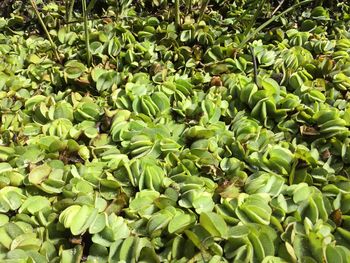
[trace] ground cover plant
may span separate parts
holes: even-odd
[[[65,263],[86,262],[255,262],[273,263],[292,262],[350,262],[350,7],[349,1],[183,0],[68,0],[64,1],[36,0],[23,1],[2,0],[0,8],[0,262],[61,262]]]

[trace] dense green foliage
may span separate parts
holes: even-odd
[[[30,1],[3,0],[0,4],[0,221],[0,262],[184,262],[259,262],[270,263],[293,262],[350,263],[350,5],[345,1],[178,0]]]

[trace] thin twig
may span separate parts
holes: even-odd
[[[250,50],[252,55],[253,60],[254,72],[254,81],[257,86],[258,86],[257,79],[257,73],[258,75],[257,71],[258,69],[257,64],[256,57],[254,53],[254,50],[252,46],[250,46]]]
[[[69,8],[70,9],[65,11],[68,13],[67,20],[68,21],[66,21],[68,25],[67,30],[69,33],[70,29],[70,22],[72,18],[73,14],[74,4],[75,0],[71,0],[70,3]],[[68,1],[70,0],[65,0]]]
[[[180,25],[180,0],[175,0],[175,23],[176,27],[179,27]]]
[[[91,54],[90,48],[89,31],[88,24],[87,13],[86,0],[82,0],[83,14],[84,22],[85,40],[87,56],[87,65],[90,66],[91,66],[92,57]]]
[[[252,20],[250,22],[243,34],[244,37],[248,35],[256,21],[257,18],[262,10],[264,5],[266,1],[267,0],[264,0],[260,1],[260,3],[258,7],[257,7]]]
[[[91,12],[94,7],[97,1],[98,0],[91,0],[88,6],[87,7],[87,14],[88,12],[89,14],[90,10]]]
[[[245,37],[239,45],[238,48],[243,48],[246,43],[259,32],[274,21],[280,17],[294,10],[295,10],[296,7],[312,2],[314,0],[305,0],[290,7],[284,11],[279,14],[274,16],[260,26],[251,33],[246,35]]]
[[[106,19],[114,19],[117,17],[113,16],[101,16],[99,17],[90,17],[86,20],[91,21],[96,21]],[[74,20],[69,22],[64,22],[63,24],[65,25],[70,24],[83,23],[84,21],[84,19],[80,20],[76,19],[78,20]]]
[[[40,23],[47,36],[48,39],[51,45],[54,50],[54,53],[56,57],[57,61],[61,61],[60,57],[57,51],[57,47],[53,41],[49,32],[43,20],[42,19],[37,7],[36,2],[35,4],[34,0],[30,0],[30,2]]]
[[[281,1],[274,11],[272,12],[271,16],[273,16],[282,6],[285,1],[286,0],[281,0]]]
[[[204,14],[206,10],[210,0],[203,0],[203,3],[201,7],[200,12],[198,19],[198,23],[199,22],[203,19]]]
[[[230,26],[233,28],[233,27],[244,19],[250,10],[248,9],[247,9],[241,14],[240,15]]]
[[[187,14],[189,14],[191,10],[192,2],[192,0],[187,0],[186,3],[186,7],[187,11],[186,9]]]
[[[69,22],[69,0],[65,0],[65,21],[66,23]]]

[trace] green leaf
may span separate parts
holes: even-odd
[[[23,203],[19,210],[19,213],[26,212],[26,211],[32,214],[34,214],[39,211],[45,208],[50,207],[51,203],[50,202],[46,197],[40,196],[31,196]]]
[[[2,173],[7,172],[12,170],[12,166],[8,163],[0,163],[0,173]]]
[[[60,259],[62,263],[80,263],[83,255],[83,247],[80,245],[78,245],[74,247],[74,248],[61,251]]]
[[[331,245],[328,245],[326,249],[326,259],[327,263],[334,262],[343,262],[342,258],[341,253],[338,252],[336,247],[332,247]]]
[[[76,60],[71,60],[66,63],[64,68],[64,72],[68,79],[75,79],[80,77],[85,71],[86,69],[85,65],[80,62]]]
[[[89,227],[89,233],[91,234],[95,234],[101,232],[105,227],[108,221],[107,220],[107,216],[104,212],[103,214],[98,214],[95,219],[91,224]]]
[[[118,55],[121,49],[121,45],[119,39],[117,37],[113,37],[109,42],[108,49],[108,54],[115,57],[116,56]]]
[[[41,240],[37,239],[35,233],[26,233],[18,236],[14,239],[13,240],[11,244],[11,250],[17,249],[28,250],[37,250],[40,248],[41,244]]]
[[[45,164],[44,164],[34,168],[29,174],[28,177],[29,182],[36,185],[40,184],[46,179],[47,179],[52,170],[52,169],[49,165]]]
[[[250,232],[249,228],[247,226],[243,225],[238,225],[229,229],[228,234],[229,237],[238,238],[247,237]]]
[[[226,237],[228,229],[226,223],[222,217],[217,214],[213,212],[209,212],[205,213],[205,212],[200,214],[200,225],[208,231],[212,236],[217,237]]]
[[[73,235],[77,235],[81,234],[86,231],[86,230],[95,219],[97,215],[97,210],[84,205],[79,210],[75,215],[76,219],[71,222],[70,227],[71,231]]]
[[[118,72],[105,72],[98,77],[96,85],[96,89],[101,92],[101,91],[110,90],[113,86],[117,87],[118,84],[119,86],[120,80],[120,76]]]
[[[174,217],[169,223],[168,228],[169,233],[180,233],[184,231],[187,228],[192,225],[192,224],[195,220],[195,219],[192,215],[186,214],[179,214],[175,216]]]

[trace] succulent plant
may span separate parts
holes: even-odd
[[[350,5],[345,1],[265,1],[251,0],[231,1],[208,0],[32,1],[3,1],[0,21],[0,262],[9,262],[260,262],[267,263],[290,262],[349,262],[350,254],[350,131],[350,55]]]

